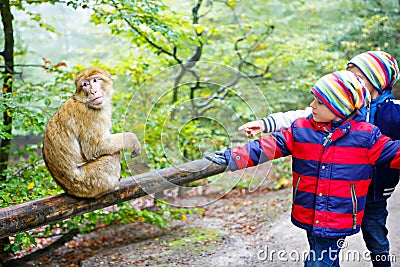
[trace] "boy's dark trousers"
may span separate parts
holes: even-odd
[[[304,267],[339,267],[339,254],[341,242],[344,242],[344,237],[332,238],[325,238],[312,236],[308,231],[307,233],[307,237],[309,244],[310,248],[310,252],[304,263]]]
[[[389,242],[387,237],[388,231],[386,227],[386,222],[388,214],[387,207],[387,199],[375,200],[368,193],[363,221],[361,227],[363,235],[363,238],[368,249],[371,253],[371,260],[374,267],[390,267],[391,263],[389,257]]]

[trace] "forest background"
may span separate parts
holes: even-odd
[[[142,140],[143,154],[133,161],[124,156],[122,161],[124,177],[201,158],[203,152],[223,149],[236,143],[244,143],[248,138],[236,132],[237,127],[248,121],[258,119],[274,112],[305,108],[311,100],[309,90],[318,78],[332,71],[343,69],[347,61],[356,54],[370,50],[385,50],[399,60],[400,56],[400,1],[388,0],[299,1],[257,0],[250,1],[220,0],[191,1],[107,0],[58,1],[54,0],[1,0],[0,67],[2,74],[2,92],[0,102],[1,123],[0,128],[0,206],[5,207],[62,192],[46,170],[40,153],[42,137],[47,121],[63,102],[74,92],[73,77],[85,68],[95,66],[105,68],[113,75],[115,92],[113,100],[113,132],[132,131]],[[121,203],[112,210],[92,212],[36,231],[29,231],[2,240],[1,247],[8,252],[16,252],[35,244],[38,237],[60,234],[91,231],[100,224],[125,223],[139,220],[165,227],[168,218],[184,219],[186,214],[197,210],[169,207],[165,201],[156,201],[159,210],[151,212],[136,203]],[[275,189],[290,185],[290,171],[287,162],[278,160],[273,164],[285,166]],[[239,186],[248,186],[247,180],[228,184],[226,190]],[[210,177],[199,184],[212,183],[215,178]]]

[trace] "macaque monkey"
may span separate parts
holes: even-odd
[[[113,134],[109,133],[112,125],[111,118],[112,109],[111,102],[113,91],[113,83],[110,74],[105,70],[98,68],[90,68],[81,72],[75,79],[76,92],[67,100],[53,116],[47,124],[44,135],[43,156],[47,168],[54,179],[67,193],[75,196],[88,198],[100,196],[118,188],[120,177],[120,150],[125,149],[133,149],[132,158],[140,154],[140,144],[135,134],[129,132]]]

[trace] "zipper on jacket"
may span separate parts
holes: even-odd
[[[331,141],[331,137],[333,134],[333,132],[331,132],[327,135],[329,136],[324,137],[324,141],[323,146],[324,148],[328,143],[329,142]]]
[[[355,190],[355,185],[353,184],[350,185],[352,201],[353,209],[353,229],[356,229],[357,220],[356,215],[357,217],[357,198]]]
[[[325,148],[329,141],[330,143],[331,139],[331,138],[333,134],[333,132],[330,132],[324,125],[323,130],[327,133],[329,134],[325,137],[324,138],[323,147]]]
[[[302,177],[298,176],[298,179],[297,179],[293,194],[292,206],[293,204],[294,206],[294,204],[296,197],[297,192],[301,178]]]

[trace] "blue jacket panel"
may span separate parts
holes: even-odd
[[[389,95],[384,102],[376,103],[376,110],[374,120],[374,124],[379,127],[382,133],[383,134],[395,140],[400,140],[400,104],[396,104]],[[390,197],[399,181],[399,177],[400,173],[398,169],[392,169],[384,167],[376,167],[374,177],[371,183],[368,197],[377,200],[385,199]]]

